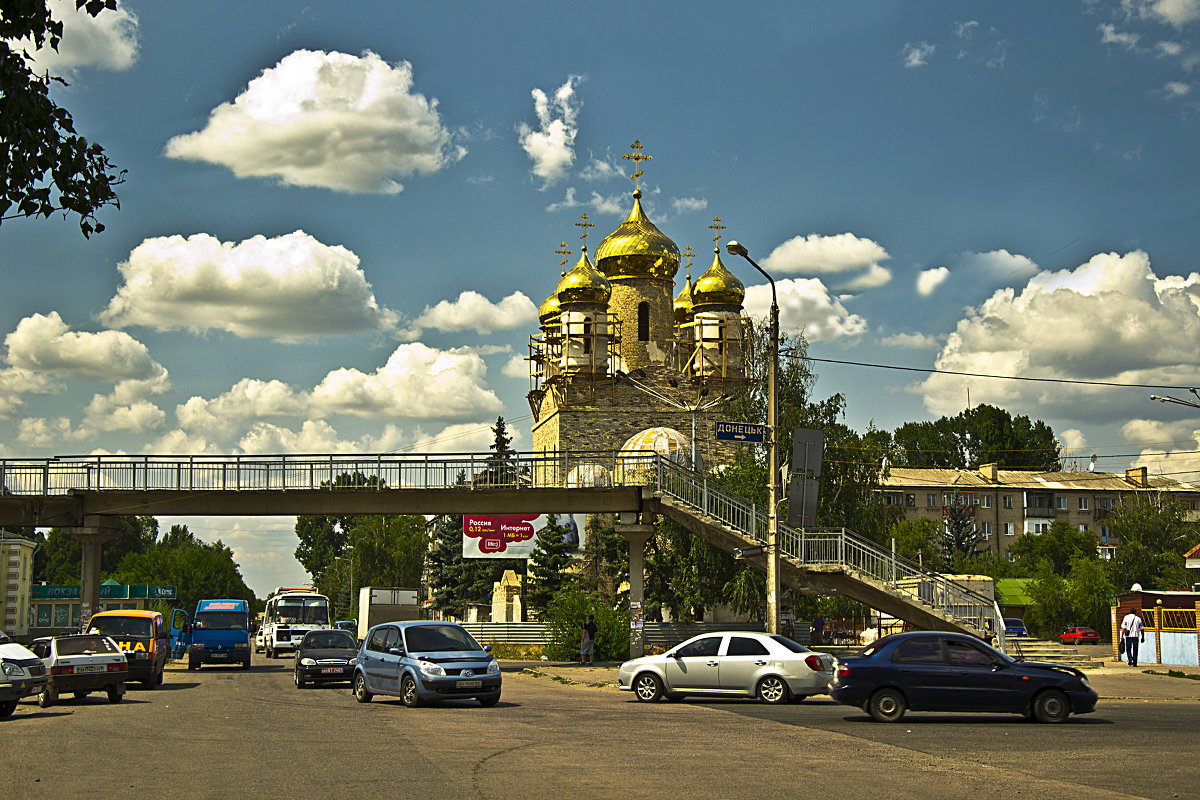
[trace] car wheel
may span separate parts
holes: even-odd
[[[767,704],[778,704],[786,702],[789,697],[790,691],[785,681],[778,676],[771,675],[763,678],[757,684],[755,693],[760,702]]]
[[[898,690],[890,688],[883,688],[873,694],[868,704],[868,711],[875,720],[881,722],[892,722],[899,721],[903,716],[906,710],[906,702],[904,697]]]
[[[79,700],[84,700],[88,696],[89,692],[74,692],[73,695],[74,699]]]
[[[0,718],[4,718],[10,716],[15,711],[18,701],[14,699],[15,700],[4,701],[0,701]]]
[[[411,675],[405,675],[401,682],[401,701],[407,707],[412,708],[419,707],[422,703],[415,680]]]
[[[485,696],[477,698],[482,706],[489,707],[496,705],[500,698],[500,694],[499,693],[489,696]]]
[[[1045,723],[1060,723],[1068,718],[1070,711],[1070,705],[1065,695],[1057,690],[1049,689],[1035,697],[1033,703],[1033,715],[1038,722]]]
[[[45,708],[54,704],[58,700],[58,695],[56,691],[46,686],[39,694],[37,700],[39,707]]]
[[[107,689],[107,697],[110,703],[116,704],[121,702],[123,697],[124,692],[123,689],[116,686],[112,686]]]
[[[353,689],[356,700],[361,703],[369,703],[372,698],[372,694],[367,688],[364,675],[361,673],[356,673],[353,680]]]
[[[659,700],[663,693],[663,685],[661,680],[657,676],[652,673],[642,673],[636,677],[633,684],[634,692],[638,700],[644,702],[653,702]]]

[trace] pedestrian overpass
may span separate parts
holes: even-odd
[[[0,460],[0,525],[66,528],[83,543],[82,599],[90,609],[98,602],[100,546],[117,534],[120,515],[216,516],[580,513],[618,514],[617,530],[630,540],[630,600],[642,601],[643,552],[657,513],[665,515],[722,550],[729,552],[766,545],[768,512],[698,474],[659,455],[593,452],[517,453],[499,462],[494,453],[471,454],[204,456],[92,456]],[[995,602],[844,529],[796,529],[779,523],[780,574],[782,585],[802,594],[843,595],[922,628],[961,631],[1003,644],[1003,621]],[[765,571],[765,553],[747,559]],[[631,632],[631,648],[641,651],[640,633]]]

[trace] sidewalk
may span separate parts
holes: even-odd
[[[1172,670],[1191,675],[1200,675],[1200,668],[1192,666],[1147,665],[1131,668],[1120,662],[1106,661],[1104,666],[1084,671],[1089,681],[1102,700],[1153,702],[1200,702],[1200,680],[1171,677],[1164,674]],[[617,691],[617,679],[618,663],[601,663],[585,666],[570,662],[528,661],[502,661],[501,665],[507,679],[514,676],[520,679],[553,681],[569,686],[596,691]],[[1157,676],[1148,672],[1164,673]]]

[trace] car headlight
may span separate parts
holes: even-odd
[[[419,668],[424,674],[434,676],[445,676],[446,674],[445,669],[440,665],[432,662],[424,661],[419,661],[418,664]]]
[[[358,660],[356,656],[347,660],[347,665],[352,667],[358,665]]]
[[[316,663],[315,659],[309,657],[305,657],[300,659],[300,664],[304,666],[316,666]]]
[[[26,676],[26,670],[20,665],[12,662],[4,661],[2,667],[2,671],[5,676],[22,678]]]
[[[497,661],[493,658],[488,665],[486,670],[487,674],[496,674],[500,672],[500,667]]]

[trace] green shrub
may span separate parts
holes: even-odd
[[[595,651],[595,661],[621,661],[628,657],[629,648],[627,607],[611,609],[600,595],[587,593],[572,583],[554,594],[541,619],[545,623],[547,643],[544,652],[551,660],[566,661],[578,661],[583,626],[589,614],[594,615],[598,630]]]

